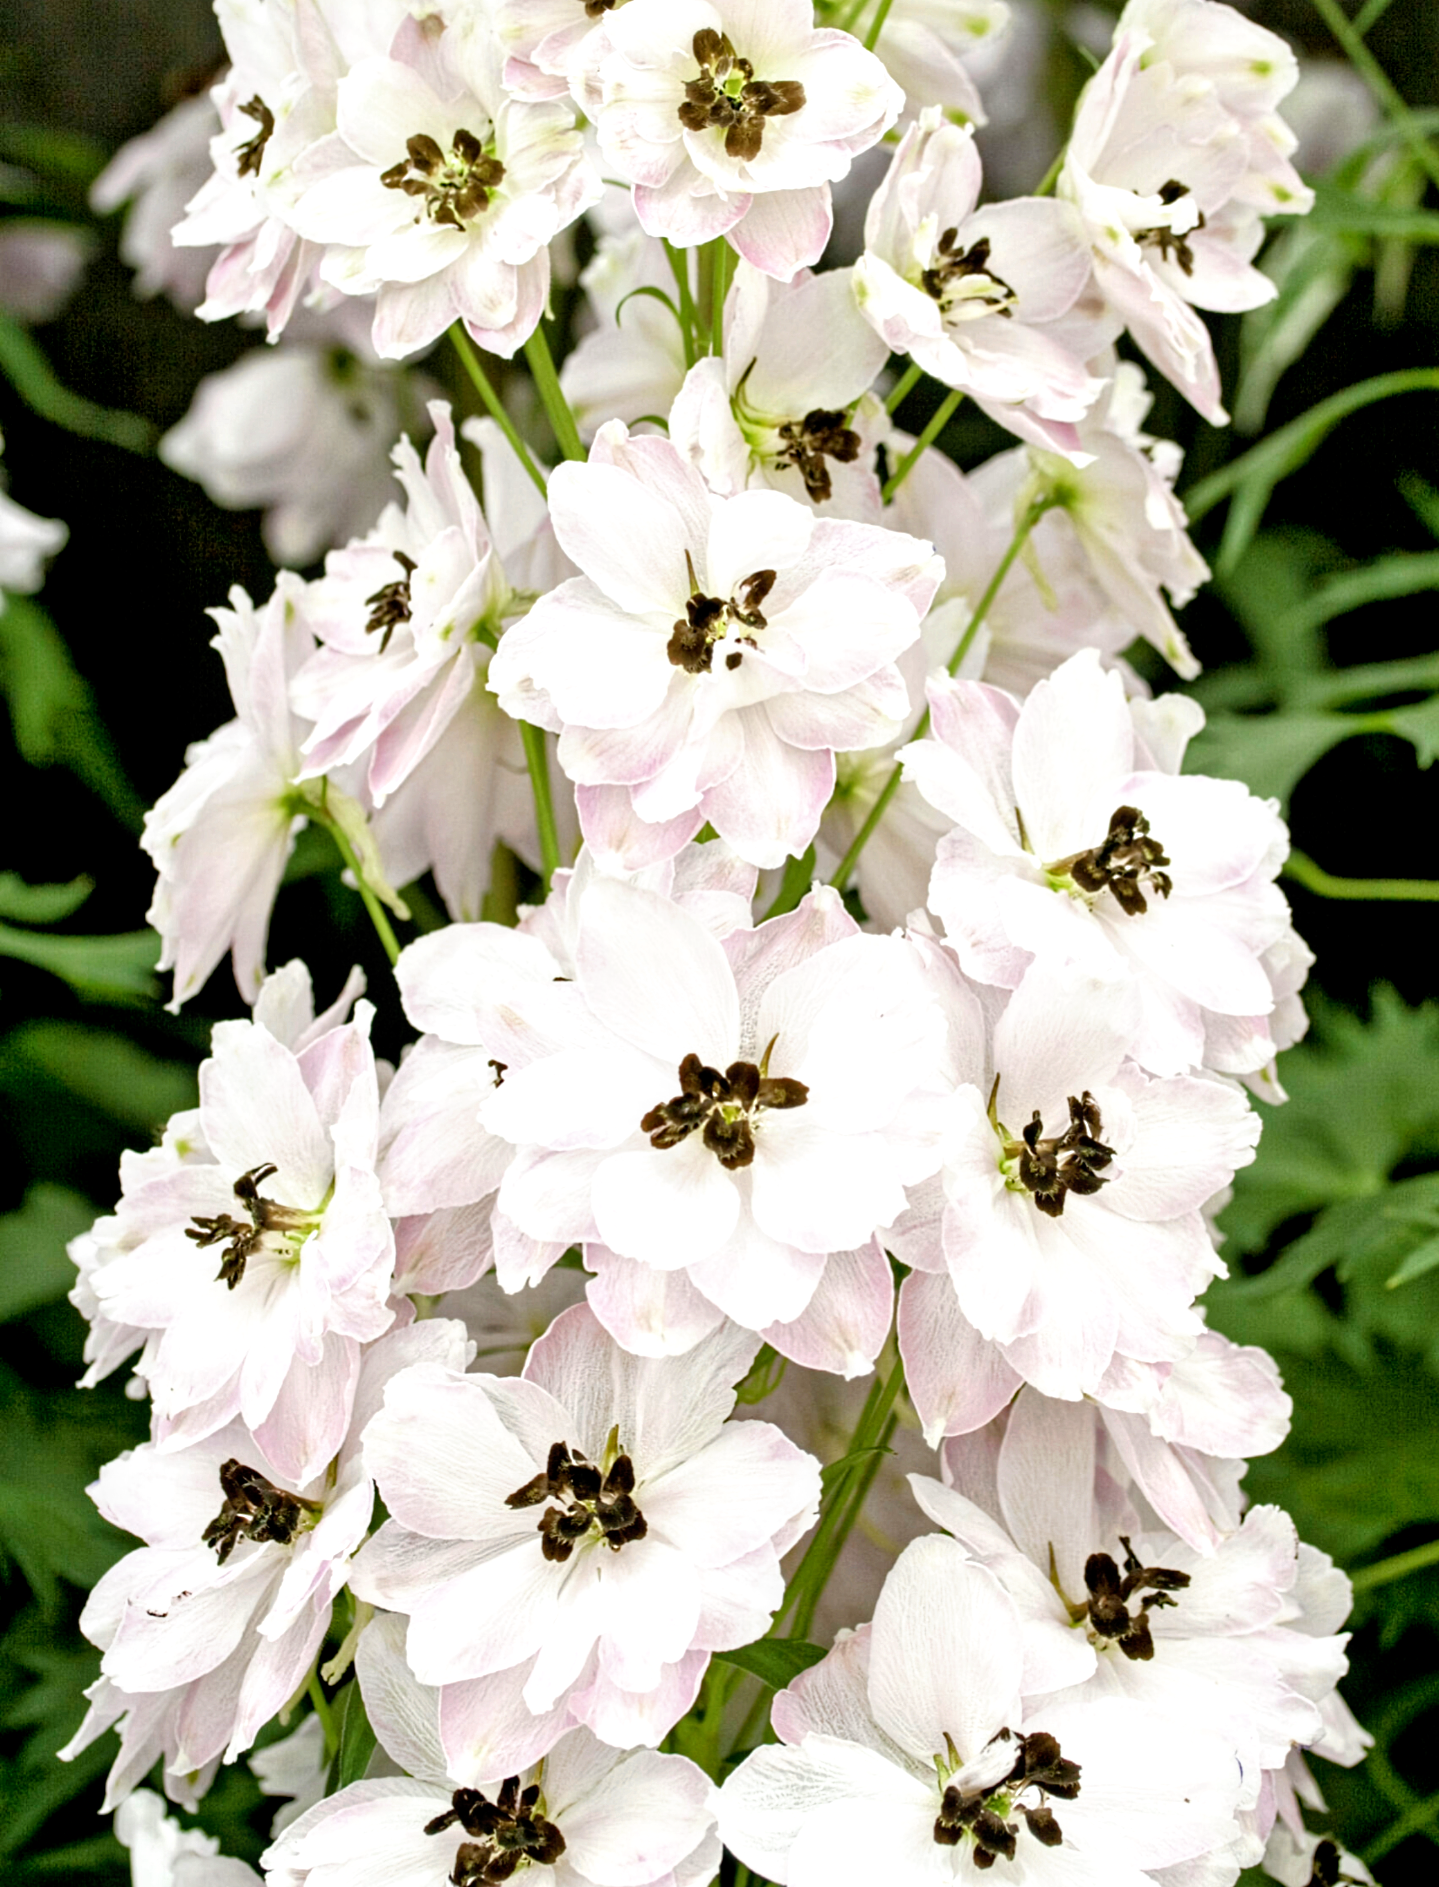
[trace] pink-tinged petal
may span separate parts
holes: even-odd
[[[912,1757],[926,1763],[945,1748],[948,1734],[965,1760],[973,1760],[1001,1727],[1020,1718],[1019,1689],[1022,1670],[1021,1625],[1014,1604],[990,1572],[969,1560],[959,1543],[939,1535],[913,1541],[896,1561],[877,1601],[870,1647],[869,1698],[876,1722]]]
[[[623,1255],[663,1269],[681,1268],[721,1248],[733,1233],[741,1209],[739,1193],[732,1179],[695,1134],[671,1148],[610,1155],[596,1170],[593,1186],[593,1210],[601,1241]]]
[[[815,833],[834,786],[835,768],[832,751],[802,752],[778,739],[762,706],[743,710],[745,752],[743,761],[727,779],[704,795],[702,814],[741,857],[764,870],[782,865],[787,856],[801,856]]]
[[[324,1337],[324,1353],[318,1365],[294,1357],[267,1417],[255,1428],[256,1439],[284,1484],[304,1484],[322,1472],[338,1452],[346,1436],[360,1365],[360,1347],[354,1339],[329,1330]]]
[[[786,1321],[801,1314],[812,1297],[824,1270],[824,1254],[804,1252],[771,1237],[755,1222],[746,1200],[730,1238],[715,1253],[688,1264],[688,1275],[695,1286],[735,1322],[749,1329],[758,1329],[775,1317]],[[742,1173],[735,1178],[742,1201],[747,1191]]]
[[[1294,1405],[1283,1389],[1278,1367],[1266,1351],[1253,1346],[1241,1346],[1215,1332],[1207,1330],[1188,1354],[1169,1371],[1149,1415],[1153,1427],[1166,1441],[1210,1455],[1246,1458],[1266,1454],[1280,1446],[1288,1433]]]
[[[555,1752],[547,1771],[548,1801],[563,1818],[568,1852],[581,1878],[610,1887],[648,1887],[685,1862],[712,1827],[711,1783],[699,1767],[681,1756],[637,1750],[616,1762],[614,1754],[581,1732],[572,1736]]]
[[[683,596],[668,607],[664,623],[643,619],[608,598],[588,577],[571,578],[541,599],[524,619],[507,630],[489,666],[488,684],[508,713],[521,718],[530,710],[531,693],[537,689],[547,697],[560,721],[591,727],[636,727],[660,708],[669,692],[674,670],[665,654],[670,622],[683,606]],[[633,480],[624,479],[627,489],[640,491]]]
[[[757,1221],[771,1237],[807,1252],[854,1249],[881,1227],[888,1226],[905,1208],[906,1201],[894,1150],[880,1133],[844,1133],[804,1120],[806,1109],[792,1109],[765,1117],[752,1171],[753,1209]]]
[[[617,1749],[656,1744],[692,1706],[709,1661],[708,1652],[693,1650],[675,1664],[666,1666],[660,1684],[647,1693],[626,1692],[602,1673],[585,1689],[573,1692],[569,1701],[572,1715]]]
[[[922,1816],[934,1795],[933,1786],[908,1773],[888,1756],[822,1735],[809,1738],[801,1750],[774,1746],[758,1748],[730,1776],[716,1799],[720,1835],[726,1846],[760,1877],[809,1887],[810,1881],[847,1882],[853,1878],[853,1860],[869,1839],[862,1836],[857,1850],[853,1820],[843,1823],[849,1860],[830,1851],[823,1824],[831,1810],[889,1831],[888,1864],[897,1870],[893,1878],[921,1883],[939,1882],[933,1864],[897,1871],[911,1857],[901,1854],[893,1831]],[[797,1858],[805,1841],[813,1839],[820,1850],[808,1872],[797,1873]],[[810,1835],[819,1823],[820,1836]]]
[[[691,1647],[700,1614],[700,1586],[695,1562],[653,1534],[616,1554],[605,1553],[599,1564],[601,1621],[600,1668],[607,1678],[624,1689],[642,1692],[656,1688],[662,1678],[664,1665],[678,1662]]]
[[[542,1647],[556,1612],[558,1590],[566,1570],[544,1561],[536,1536],[471,1568],[415,1601],[406,1649],[411,1668],[422,1683],[441,1684],[490,1675],[533,1657]]]
[[[1157,1082],[1138,1077],[1126,1082],[1134,1112],[1135,1138],[1123,1157],[1121,1172],[1106,1193],[1106,1205],[1134,1220],[1163,1220],[1196,1210],[1231,1181],[1235,1170],[1253,1161],[1262,1123],[1241,1092],[1219,1082],[1181,1076]]]
[[[540,1147],[521,1150],[507,1171],[496,1201],[495,1230],[496,1268],[503,1289],[520,1288],[507,1280],[502,1257],[501,1217],[511,1220],[530,1240],[558,1241],[562,1249],[571,1242],[582,1242],[598,1236],[591,1200],[596,1173],[613,1156],[602,1150],[551,1151]]]
[[[929,1443],[935,1446],[944,1435],[963,1435],[983,1427],[1008,1404],[1023,1380],[996,1345],[985,1341],[963,1315],[948,1276],[915,1271],[901,1285],[897,1325],[909,1392]]]
[[[375,315],[371,330],[371,344],[380,360],[402,360],[435,342],[453,321],[456,312],[448,273],[439,273],[413,284],[387,282],[381,285],[377,293]]]
[[[1102,668],[1097,650],[1083,650],[1032,691],[1015,728],[1012,766],[1017,802],[1024,815],[1030,846],[1040,860],[1055,860],[1099,842],[1084,826],[1091,786],[1125,777],[1133,767],[1134,736],[1119,673]]]
[[[661,1270],[622,1256],[597,1243],[585,1246],[585,1264],[597,1274],[587,1285],[587,1300],[599,1321],[621,1347],[637,1356],[681,1356],[723,1323],[725,1313],[697,1290],[685,1271]]]
[[[633,1135],[642,1116],[654,1105],[666,1083],[673,1086],[672,1064],[617,1043],[607,1056],[603,1080],[597,1079],[593,1048],[563,1051],[506,1074],[503,1084],[488,1097],[483,1116],[486,1126],[516,1145],[542,1145],[557,1150],[613,1148]]]
[[[592,884],[583,901],[576,958],[586,1002],[598,1020],[628,1042],[676,1068],[687,1053],[698,1054],[703,1062],[723,1069],[732,1058],[738,1041],[739,1011],[733,978],[720,945],[696,919],[674,903],[640,887],[603,877]]]
[[[833,222],[830,185],[820,182],[808,188],[762,192],[754,196],[742,218],[726,231],[731,244],[744,259],[767,276],[789,283],[801,267],[816,265],[828,242]]]
[[[1006,1524],[1018,1546],[1036,1566],[1044,1567],[1052,1550],[1062,1589],[1073,1594],[1081,1589],[1085,1564],[1097,1537],[1094,1507],[1095,1415],[1090,1406],[1050,1401],[1028,1387],[1018,1396],[1008,1422],[998,1464],[998,1491]]]
[[[644,1510],[652,1530],[699,1566],[722,1567],[760,1548],[797,1515],[814,1515],[819,1495],[818,1467],[813,1457],[796,1448],[779,1429],[764,1421],[729,1422],[703,1451],[644,1487]]]
[[[748,195],[717,193],[709,183],[682,164],[663,182],[638,182],[631,196],[638,221],[648,235],[664,237],[677,247],[693,247],[730,232],[756,201]]]
[[[509,1145],[479,1125],[480,1106],[495,1092],[496,1070],[480,1048],[457,1047],[427,1035],[404,1060],[386,1092],[381,1117],[378,1169],[387,1211],[396,1216],[431,1213],[437,1209],[471,1204],[495,1192],[513,1153]]]
[[[803,556],[813,533],[815,518],[809,509],[777,492],[754,489],[715,504],[710,523],[703,578],[714,594],[725,598],[736,593],[741,583],[758,568],[788,569]]]
[[[632,873],[672,858],[693,838],[705,821],[705,813],[698,807],[661,823],[646,822],[635,811],[629,790],[620,786],[578,787],[575,797],[584,839],[600,860],[613,869]]]
[[[1271,1013],[1275,998],[1261,960],[1226,920],[1223,898],[1157,901],[1122,934],[1123,944],[1153,979],[1163,981],[1202,1007],[1230,1015],[1257,1016]]]
[[[522,1694],[533,1667],[528,1663],[481,1678],[443,1685],[439,1692],[439,1727],[444,1753],[446,1774],[461,1786],[479,1787],[501,1775],[517,1774],[549,1752],[572,1721],[565,1699],[550,1710],[536,1715],[525,1703]]]
[[[282,1168],[268,1183],[286,1203],[313,1210],[324,1200],[334,1173],[334,1154],[294,1056],[264,1030],[242,1022],[217,1024],[213,1039],[214,1054],[200,1069],[201,1112],[206,1138],[218,1164],[236,1176],[269,1162]]]
[[[1186,1459],[1186,1451],[1173,1447],[1153,1434],[1145,1417],[1104,1408],[1101,1412],[1109,1436],[1123,1464],[1161,1520],[1197,1552],[1211,1553],[1224,1536],[1224,1530],[1217,1524]]]
[[[798,1317],[787,1322],[771,1324],[761,1332],[767,1342],[793,1362],[850,1379],[870,1372],[889,1332],[894,1310],[894,1284],[889,1262],[878,1242],[873,1240],[860,1249],[832,1252],[810,1302]]]
[[[371,1421],[365,1433],[365,1460],[391,1512],[401,1525],[435,1540],[520,1541],[533,1531],[529,1516],[506,1509],[506,1497],[534,1476],[536,1465],[499,1416],[481,1378],[466,1378],[431,1365],[418,1365],[394,1377],[386,1392],[385,1406]],[[537,1402],[544,1392],[532,1391]]]
[[[452,925],[418,940],[403,951],[395,971],[408,1021],[450,1043],[477,1047],[510,1065],[523,1066],[575,1038],[581,1029],[585,1006],[575,989],[562,978],[562,967],[536,937],[496,924]]]
[[[993,1053],[1000,1084],[997,1105],[999,1118],[1014,1134],[1027,1124],[1032,1111],[1038,1108],[1048,1122],[1056,1110],[1067,1118],[1066,1099],[1110,1082],[1132,1040],[1136,1007],[1132,983],[1100,981],[1037,963],[1027,972],[995,1028]]]
[[[549,503],[556,536],[566,553],[622,612],[640,616],[673,614],[688,594],[685,551],[694,556],[703,547],[690,542],[681,513],[646,484],[618,467],[601,463],[566,463],[556,468],[549,481]],[[635,544],[646,546],[643,558],[632,554]]]
[[[413,1776],[443,1784],[448,1771],[439,1731],[440,1693],[417,1685],[404,1656],[405,1622],[399,1615],[380,1613],[363,1630],[355,1654],[356,1670],[370,1722],[385,1752]]]

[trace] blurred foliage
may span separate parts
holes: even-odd
[[[1433,631],[1439,561],[1439,13],[1429,0],[1347,0],[1351,28],[1333,0],[1256,0],[1246,9],[1320,56],[1348,48],[1382,116],[1320,182],[1314,215],[1275,228],[1262,258],[1279,291],[1267,306],[1214,324],[1236,421],[1226,433],[1204,426],[1161,384],[1151,427],[1187,449],[1186,504],[1217,577],[1185,619],[1208,670],[1194,690],[1210,715],[1189,766],[1238,777],[1287,806],[1299,846],[1342,880],[1293,869],[1296,918],[1317,952],[1310,1039],[1282,1058],[1287,1104],[1263,1105],[1264,1138],[1220,1220],[1232,1276],[1208,1294],[1214,1326],[1277,1356],[1296,1406],[1291,1440],[1248,1472],[1250,1496],[1287,1506],[1304,1534],[1357,1575],[1349,1701],[1378,1744],[1358,1770],[1315,1763],[1338,1836],[1372,1863],[1385,1887],[1434,1879],[1439,1817],[1439,1007],[1433,1004],[1433,932],[1412,882],[1433,876],[1439,790],[1439,662]],[[38,335],[0,317],[0,415],[17,499],[72,526],[45,600],[4,599],[0,652],[12,818],[0,884],[0,1071],[8,1186],[0,1211],[0,1859],[5,1880],[121,1886],[127,1857],[96,1817],[112,1736],[65,1766],[53,1754],[76,1730],[99,1659],[76,1629],[85,1591],[129,1544],[100,1519],[83,1491],[102,1462],[146,1436],[146,1407],[114,1380],[76,1394],[85,1326],[66,1298],[76,1275],[64,1245],[113,1204],[115,1160],[192,1102],[207,1021],[236,1003],[223,969],[186,1020],[160,1011],[145,861],[120,835],[177,773],[184,747],[229,713],[201,610],[238,580],[262,595],[269,577],[254,518],[221,513],[147,454],[183,410],[198,379],[255,342],[131,300],[108,224],[78,302]],[[214,62],[215,40],[205,0],[104,0],[93,35],[74,35],[60,8],[23,0],[24,44],[0,46],[10,96],[0,121],[0,208],[90,226],[84,195],[112,145],[157,117],[166,81]],[[368,963],[386,1053],[402,1038],[387,979],[325,835],[307,831],[295,853],[275,922],[272,962],[303,952],[328,991],[357,957]],[[242,1859],[259,1855],[271,1812],[244,1764],[222,1772],[195,1819]],[[341,1776],[361,1773],[372,1736],[353,1684],[336,1697]],[[1074,96],[1090,68],[1072,40],[1054,30],[1044,56],[1055,102]],[[943,439],[967,463],[1009,441],[965,409]],[[781,1682],[811,1649],[784,1642],[760,1677]],[[135,54],[123,87],[113,84],[113,43],[122,31]],[[787,877],[782,900],[808,881],[803,864]]]

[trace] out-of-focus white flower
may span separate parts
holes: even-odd
[[[183,313],[193,313],[203,298],[212,258],[202,248],[176,245],[171,234],[188,205],[212,174],[211,144],[221,128],[214,101],[209,94],[180,101],[149,130],[122,145],[91,187],[90,206],[102,215],[128,205],[119,245],[120,258],[135,271],[135,294],[147,299],[163,292]]]
[[[44,583],[44,561],[56,553],[68,540],[68,527],[61,521],[41,518],[16,503],[0,487],[0,613],[4,607],[3,592],[7,590],[22,594],[34,593]]]
[[[487,350],[509,356],[530,336],[543,313],[549,290],[549,241],[598,198],[603,185],[584,151],[568,104],[517,100],[501,85],[499,45],[487,31],[439,40],[412,21],[396,38],[388,56],[364,59],[338,81],[336,131],[310,148],[296,170],[302,188],[291,213],[295,228],[326,247],[322,278],[346,294],[377,295],[372,341],[380,358],[402,358],[433,342],[457,318]]]
[[[907,355],[942,383],[970,394],[996,422],[1030,442],[1067,455],[1083,455],[1076,422],[1083,419],[1103,389],[1065,339],[1064,321],[1090,280],[1091,264],[1084,226],[1069,204],[1029,197],[978,207],[981,166],[972,131],[944,122],[938,107],[929,107],[906,133],[866,216],[864,253],[854,267],[854,290],[859,309],[891,349]]]
[[[524,1704],[508,1742],[492,1715],[478,1774],[508,1774],[553,1746],[569,1722],[582,1721],[605,1743],[654,1745],[691,1704],[710,1655],[762,1635],[784,1591],[778,1558],[812,1525],[819,1491],[818,1464],[767,1422],[725,1423],[758,1340],[725,1324],[682,1358],[636,1359],[617,1348],[585,1305],[562,1313],[532,1350],[520,1380],[420,1367],[394,1379],[365,1436],[366,1456],[391,1517],[365,1547],[350,1583],[359,1596],[409,1615],[407,1658],[417,1678],[436,1686],[503,1678]],[[453,1746],[442,1701],[440,1734]]]
[[[166,1816],[163,1800],[152,1791],[140,1788],[121,1802],[115,1813],[114,1830],[117,1839],[129,1851],[132,1887],[260,1887],[260,1876],[246,1864],[219,1854],[217,1840],[198,1829],[183,1830],[173,1818]]]
[[[0,224],[0,307],[27,323],[38,324],[53,320],[70,300],[97,245],[91,231],[67,224],[17,216]]]
[[[894,660],[913,642],[943,569],[927,544],[881,528],[822,517],[778,492],[757,489],[719,496],[668,441],[635,437],[615,421],[599,433],[587,464],[559,466],[550,482],[550,509],[558,542],[584,574],[548,594],[506,635],[490,666],[491,683],[507,712],[560,733],[559,761],[576,785],[581,825],[591,845],[629,870],[673,854],[708,821],[745,859],[764,868],[802,853],[816,829],[834,782],[834,749],[878,745],[897,734],[908,700]]]
[[[1096,651],[1072,656],[1021,703],[984,683],[931,681],[934,737],[904,750],[906,769],[926,798],[956,822],[940,845],[929,899],[970,977],[1014,989],[1033,962],[1068,962],[1101,979],[1125,978],[1138,1005],[1131,1054],[1146,1070],[1167,1075],[1210,1064],[1210,1018],[1221,1028],[1220,1073],[1258,1071],[1279,1047],[1266,1024],[1277,1003],[1268,960],[1292,934],[1289,909],[1274,880],[1287,850],[1287,833],[1274,802],[1258,800],[1238,782],[1176,772],[1197,712],[1187,700],[1171,697],[1131,710],[1119,675],[1103,671]]]
[[[847,33],[817,28],[807,0],[632,0],[607,15],[591,53],[601,98],[594,121],[607,169],[634,186],[635,212],[646,232],[688,248],[722,235],[756,268],[783,281],[819,260],[831,228],[830,185],[844,177],[854,156],[876,143],[902,110],[903,94],[878,59]]]
[[[891,428],[879,399],[865,397],[888,356],[887,346],[859,315],[850,288],[852,271],[800,272],[790,284],[781,284],[740,260],[725,305],[723,355],[702,359],[690,370],[670,414],[670,439],[700,468],[712,489],[723,494],[770,487],[813,506],[821,515],[881,523],[880,486],[874,467],[875,449]]]
[[[640,289],[657,290],[672,301],[675,284],[660,241],[631,226],[621,233],[601,235],[595,254],[580,278],[595,318],[595,327],[583,336],[563,364],[559,378],[582,437],[588,442],[606,421],[617,418],[628,425],[667,415],[686,374],[682,328],[673,307]],[[568,13],[572,0],[561,0]]]
[[[1004,0],[896,0],[884,17],[875,50],[893,77],[905,90],[910,113],[935,105],[948,115],[981,126],[988,122],[979,92],[965,60],[982,52],[987,63],[992,62],[993,50],[1006,36],[1011,10]]]
[[[311,1713],[290,1734],[250,1754],[248,1764],[264,1796],[285,1798],[271,1820],[271,1835],[276,1835],[325,1795],[329,1764],[321,1720]]]

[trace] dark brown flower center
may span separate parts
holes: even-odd
[[[1172,863],[1159,842],[1151,837],[1149,821],[1138,808],[1122,805],[1112,814],[1105,840],[1098,846],[1047,865],[1046,870],[1052,878],[1069,878],[1076,887],[1093,896],[1108,887],[1125,914],[1134,917],[1148,911],[1145,886],[1167,900],[1172,890],[1172,880],[1162,868]]]
[[[267,1232],[294,1239],[299,1235],[307,1235],[317,1222],[316,1215],[279,1204],[260,1195],[257,1187],[278,1170],[274,1164],[267,1162],[248,1171],[235,1182],[233,1192],[246,1208],[250,1223],[245,1225],[228,1213],[210,1217],[195,1215],[184,1234],[201,1248],[226,1242],[226,1250],[216,1278],[232,1290],[243,1280],[248,1258],[262,1245]]]
[[[437,1836],[457,1823],[471,1839],[460,1843],[450,1881],[453,1887],[488,1887],[507,1880],[524,1864],[554,1865],[566,1849],[565,1840],[559,1828],[544,1817],[538,1783],[521,1789],[518,1776],[506,1777],[493,1804],[480,1790],[464,1787],[454,1790],[451,1807],[425,1825],[424,1833]]]
[[[625,1452],[614,1453],[607,1471],[589,1462],[578,1450],[572,1452],[563,1440],[551,1446],[545,1471],[507,1497],[506,1505],[515,1510],[535,1506],[549,1499],[558,1503],[545,1511],[538,1524],[544,1559],[561,1563],[569,1559],[577,1541],[594,1532],[613,1550],[646,1537],[648,1525],[633,1498],[636,1479],[632,1460]],[[617,1445],[617,1434],[611,1434],[611,1445]]]
[[[832,480],[826,457],[847,465],[856,461],[862,446],[860,435],[845,424],[848,416],[844,410],[815,409],[806,414],[802,420],[786,422],[778,428],[783,447],[776,455],[779,462],[792,464],[799,470],[808,496],[814,502],[826,502],[832,495]]]
[[[696,1054],[687,1055],[679,1066],[680,1094],[646,1112],[639,1125],[656,1149],[670,1149],[698,1131],[704,1144],[728,1171],[751,1165],[755,1155],[754,1120],[765,1109],[787,1109],[804,1105],[809,1095],[807,1085],[794,1079],[769,1077],[767,1070],[773,1037],[759,1065],[736,1060],[722,1073],[702,1063]]]
[[[396,164],[381,174],[381,183],[422,201],[422,212],[436,224],[461,229],[488,208],[491,193],[504,179],[505,167],[473,133],[461,127],[454,132],[448,154],[429,134],[421,133],[407,139],[407,160]]]
[[[215,1549],[219,1563],[224,1564],[241,1538],[260,1543],[291,1544],[306,1522],[306,1517],[320,1514],[320,1504],[279,1488],[261,1473],[232,1457],[220,1467],[219,1476],[224,1499],[218,1514],[204,1529],[202,1543]]]
[[[1010,319],[1018,299],[1013,289],[990,269],[991,244],[988,237],[981,237],[965,250],[958,250],[958,227],[950,227],[940,235],[934,264],[921,274],[924,290],[938,303],[946,319],[967,320],[994,313]]]
[[[756,81],[751,61],[738,57],[728,37],[708,27],[695,33],[691,49],[700,69],[698,77],[685,85],[685,102],[678,107],[678,119],[686,129],[698,132],[711,128],[723,128],[725,153],[732,158],[749,160],[758,155],[762,145],[765,119],[793,114],[806,105],[804,86],[796,81]]]
[[[1110,1165],[1115,1152],[1098,1138],[1103,1129],[1100,1110],[1087,1089],[1081,1097],[1068,1096],[1069,1124],[1061,1135],[1044,1138],[1042,1116],[1036,1111],[1018,1139],[1004,1138],[1003,1157],[1007,1174],[1033,1196],[1036,1207],[1047,1216],[1061,1217],[1068,1193],[1091,1197],[1108,1181],[1101,1169]],[[991,1118],[997,1097],[998,1081],[991,1096]]]
[[[1083,1573],[1089,1598],[1077,1603],[1064,1599],[1073,1624],[1088,1619],[1091,1638],[1116,1644],[1130,1661],[1151,1661],[1155,1653],[1148,1615],[1153,1608],[1173,1606],[1178,1602],[1170,1595],[1190,1586],[1190,1574],[1172,1569],[1143,1566],[1133,1552],[1129,1536],[1119,1536],[1125,1553],[1123,1574],[1109,1553],[1090,1554]],[[1130,1601],[1139,1592],[1145,1593],[1137,1606],[1131,1608]]]
[[[751,630],[766,627],[766,619],[760,608],[777,578],[774,569],[757,571],[740,581],[738,598],[722,599],[700,593],[691,555],[686,551],[686,567],[691,588],[684,619],[676,620],[667,647],[668,661],[691,674],[711,673],[715,643],[724,639],[734,623]],[[744,654],[737,648],[726,655],[726,669],[738,669]],[[757,646],[753,635],[740,635],[737,639],[752,648]]]
[[[1157,247],[1165,261],[1172,255],[1186,278],[1193,274],[1194,258],[1188,237],[1207,226],[1203,210],[1197,212],[1197,220],[1191,230],[1182,235],[1166,226],[1135,232],[1135,239],[1140,245]],[[1161,201],[1167,208],[1190,194],[1189,187],[1176,180],[1171,179],[1162,185],[1157,193]]]
[[[240,111],[259,125],[259,131],[236,150],[237,176],[259,174],[265,149],[274,129],[275,122],[272,113],[257,93],[251,100],[239,107]]]
[[[617,0],[583,0],[584,8],[587,16],[592,20],[597,20],[603,17],[604,13],[612,9],[617,4]]]
[[[404,552],[396,551],[391,554],[403,572],[402,577],[380,588],[365,600],[371,611],[366,627],[366,634],[383,633],[378,652],[384,654],[396,626],[411,620],[412,606],[410,579],[418,564]]]
[[[946,1785],[932,1835],[937,1845],[955,1847],[968,1835],[974,1842],[974,1866],[985,1871],[1000,1858],[1015,1860],[1019,1823],[1006,1818],[1017,1811],[1031,1835],[1047,1848],[1062,1845],[1062,1832],[1045,1797],[1073,1800],[1080,1792],[1080,1765],[1063,1757],[1057,1739],[1045,1732],[1014,1737],[1017,1752],[1013,1766],[1001,1780],[982,1789],[963,1791],[953,1783]],[[1033,1790],[1039,1799],[1030,1807],[1019,1798]],[[1006,1728],[999,1732],[994,1742],[1011,1740],[1012,1732]]]

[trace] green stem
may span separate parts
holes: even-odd
[[[709,353],[716,357],[723,355],[724,312],[735,256],[726,239],[720,236],[711,244],[710,307],[710,330]]]
[[[505,409],[481,364],[477,353],[460,323],[456,321],[449,329],[450,338],[471,380],[523,467],[543,496],[546,492],[545,478]]]
[[[665,238],[664,247],[676,284],[679,300],[686,365],[687,369],[695,364],[698,354],[698,331],[697,314],[689,274],[688,251],[676,248]]]
[[[584,461],[586,455],[574,417],[560,384],[543,326],[539,323],[524,344],[526,357],[539,395],[562,456],[566,459]]]
[[[1067,152],[1067,144],[1058,153],[1033,193],[1037,197],[1045,197],[1053,194],[1059,177],[1063,169]]]
[[[951,390],[883,488],[882,499],[888,504],[895,493],[904,482],[913,466],[924,452],[938,437],[962,401],[964,394],[959,390]]]
[[[307,1680],[306,1689],[321,1724],[324,1737],[326,1764],[332,1759],[338,1747],[338,1735],[331,1706],[325,1695],[316,1670],[312,1667]]]
[[[560,862],[559,839],[551,791],[546,747],[543,730],[522,720],[519,724],[534,801],[544,884],[547,892]]]
[[[894,387],[885,402],[885,411],[892,415],[904,399],[923,376],[923,369],[912,361]]]
[[[400,947],[383,906],[368,884],[356,854],[338,823],[321,809],[313,808],[310,815],[328,831],[344,863],[352,875],[392,969],[398,962]]]
[[[1413,122],[1408,106],[1360,35],[1335,0],[1313,0],[1313,4],[1386,115],[1401,134],[1417,161],[1434,184],[1439,187],[1439,155]]]
[[[891,7],[892,0],[880,0],[873,19],[863,42],[866,49],[873,52]]]
[[[1355,1593],[1366,1591],[1439,1563],[1439,1539],[1354,1571],[1350,1575]]]
[[[898,1424],[898,1416],[891,1411],[868,1459],[858,1464],[853,1487],[835,1524],[829,1544],[829,1556],[824,1579],[812,1584],[796,1611],[791,1627],[792,1635],[801,1638],[807,1637],[830,1570],[837,1564],[849,1536],[860,1516]]]
[[[1283,874],[1318,895],[1337,900],[1410,901],[1420,902],[1439,901],[1439,881],[1404,879],[1369,879],[1337,877],[1326,872],[1301,852],[1292,850],[1283,868]]]
[[[1057,502],[1051,498],[1040,498],[1032,502],[1021,519],[995,573],[983,594],[948,664],[948,674],[956,674],[986,618],[1009,572],[1038,521]],[[903,762],[898,760],[830,881],[832,886],[843,892],[861,855],[901,784],[903,773]],[[925,738],[930,724],[930,711],[927,706],[909,739],[915,741]]]

